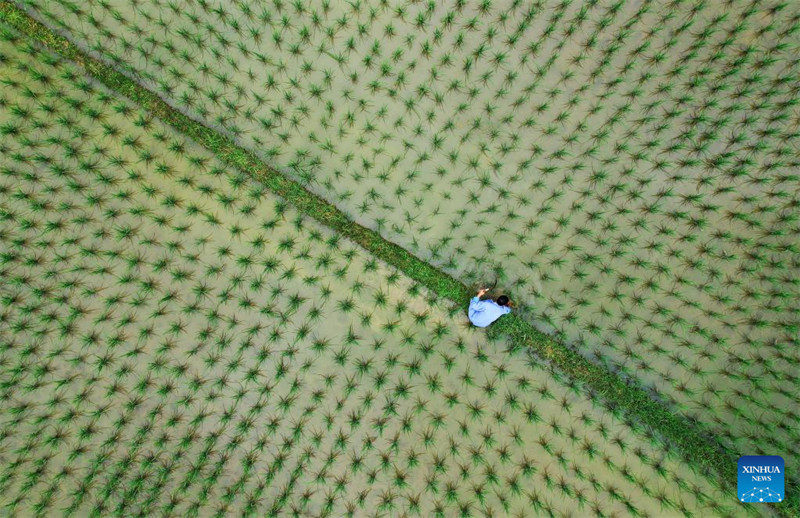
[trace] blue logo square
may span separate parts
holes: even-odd
[[[784,498],[784,474],[785,468],[784,459],[779,456],[741,456],[738,460],[738,494],[740,502],[755,503],[781,502]]]

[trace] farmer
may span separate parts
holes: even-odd
[[[502,295],[495,300],[479,300],[483,295],[489,291],[489,289],[484,288],[479,290],[477,295],[471,299],[468,311],[469,320],[477,327],[486,327],[503,315],[511,311],[511,303],[509,299],[506,295]]]

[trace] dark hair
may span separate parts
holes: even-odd
[[[509,302],[509,298],[505,295],[501,295],[501,296],[497,298],[496,303],[501,306],[507,306]]]

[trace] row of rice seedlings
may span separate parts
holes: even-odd
[[[732,513],[716,489],[642,434],[584,396],[581,388],[531,362],[521,362],[487,345],[483,336],[430,300],[424,289],[300,215],[244,177],[227,171],[202,149],[92,85],[73,68],[7,39],[0,47],[8,74],[0,108],[15,129],[1,148],[5,163],[0,175],[2,290],[0,318],[8,332],[1,343],[2,401],[8,417],[0,429],[2,506],[9,514],[76,514],[259,515],[506,514],[586,512],[591,514]]]

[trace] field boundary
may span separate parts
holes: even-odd
[[[82,67],[85,71],[108,88],[125,97],[212,152],[225,163],[250,175],[306,215],[346,237],[438,295],[465,306],[472,293],[466,285],[371,230],[353,221],[332,204],[266,164],[253,153],[237,145],[233,140],[178,110],[136,81],[137,74],[133,71],[122,72],[85,52],[69,40],[35,19],[23,9],[4,0],[0,0],[0,19],[33,41]],[[633,424],[647,427],[688,465],[717,483],[733,497],[736,486],[736,456],[725,448],[698,423],[679,416],[664,404],[652,398],[644,387],[637,382],[623,379],[605,368],[591,362],[572,349],[540,331],[519,316],[509,315],[494,325],[490,336],[508,335],[516,349],[524,348],[583,385],[605,402],[614,413],[620,412]],[[800,513],[799,499],[793,498],[774,510],[788,516]]]

